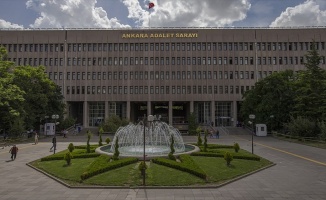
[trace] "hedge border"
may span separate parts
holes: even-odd
[[[100,156],[102,154],[94,153],[84,153],[82,154],[73,154],[73,159],[85,158],[89,158],[96,157]],[[59,154],[57,155],[53,154],[55,155],[51,155],[46,157],[41,158],[41,162],[45,161],[60,160],[64,160],[64,155]]]
[[[98,159],[93,162],[88,170],[81,175],[81,180],[84,180],[94,176],[108,171],[114,169],[118,168],[134,163],[138,162],[138,158],[125,158],[118,160],[110,162],[107,162],[107,165],[101,168],[96,168],[97,164],[103,162],[111,160],[109,159],[111,158],[106,155],[101,155]]]
[[[212,157],[219,157],[224,158],[224,154],[217,153],[203,152],[194,152],[189,155],[194,156]],[[236,159],[252,160],[256,161],[260,161],[261,159],[260,157],[256,156],[244,156],[232,154],[233,158]]]
[[[189,155],[181,155],[180,158],[182,162],[183,163],[181,163],[164,158],[156,158],[152,159],[152,162],[157,164],[165,166],[189,173],[206,180],[207,179],[207,175],[206,174],[192,159]]]

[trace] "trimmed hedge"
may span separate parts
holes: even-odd
[[[204,152],[195,152],[191,153],[191,156],[195,156],[212,157],[219,157],[224,158],[224,154],[220,153]],[[253,156],[237,155],[233,155],[233,158],[236,159],[252,160],[256,161],[260,161],[261,158],[257,156]]]
[[[102,154],[94,153],[87,153],[89,154],[80,153],[78,154],[72,153],[73,157],[73,159],[84,158],[88,158],[97,157],[101,155]],[[46,157],[41,158],[41,161],[45,161],[60,160],[64,160],[64,155],[62,154],[53,154],[55,155],[51,155]]]
[[[110,157],[106,155],[101,155],[95,160],[81,176],[81,179],[84,180],[93,176],[103,173],[107,171],[121,167],[134,163],[138,162],[138,159],[136,158],[125,158],[118,160],[110,162]]]
[[[213,149],[228,148],[234,148],[234,146],[232,145],[226,145],[212,144],[207,144],[207,149]],[[197,147],[202,148],[205,146],[202,145]],[[194,145],[196,145],[195,143]]]
[[[74,149],[86,149],[87,147],[87,145],[79,145],[74,147],[76,148]],[[92,149],[95,149],[100,146],[96,145],[98,144],[94,145],[90,145],[91,150]]]
[[[180,160],[183,162],[181,163],[164,158],[156,158],[152,159],[152,162],[157,164],[166,166],[172,168],[177,169],[181,171],[187,172],[201,178],[206,180],[207,176],[205,172],[197,165],[189,155],[180,155]]]

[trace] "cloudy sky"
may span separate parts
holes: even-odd
[[[326,26],[326,0],[151,0],[153,1],[145,0],[0,0],[0,28],[110,28],[158,27],[277,27],[300,26]],[[155,6],[149,10],[148,7],[149,2],[153,2]]]

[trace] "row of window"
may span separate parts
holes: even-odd
[[[189,43],[67,43],[67,52],[84,52],[109,51],[212,51],[253,51],[255,42],[191,42],[193,43],[187,42]],[[311,42],[257,42],[257,51],[304,51],[311,50],[313,43]],[[63,43],[58,44],[3,44],[3,46],[7,48],[9,52],[63,52],[65,48]],[[320,50],[325,50],[325,42],[315,42],[315,46],[317,50],[322,49]]]
[[[66,86],[66,94],[85,94],[85,92],[88,94],[170,94],[170,87],[171,89],[171,94],[242,94],[246,91],[250,89],[249,86],[191,86],[151,86],[96,86]],[[251,86],[251,90],[252,88],[255,86]],[[85,90],[86,87],[86,92]]]
[[[254,71],[193,71],[172,71],[171,73],[168,71],[152,71],[148,72],[148,71],[142,72],[144,71],[124,72],[119,72],[116,71],[112,72],[66,72],[66,80],[127,80],[177,80],[194,79],[192,80],[201,79],[254,79],[255,75]],[[56,80],[64,80],[63,72],[49,72],[49,79]],[[272,74],[272,71],[258,71],[258,78],[264,78]]]
[[[73,58],[67,57],[67,66],[113,66],[144,65],[208,65],[254,65],[254,57],[171,57],[171,61],[169,57],[112,57],[82,58]],[[64,62],[64,58],[17,58],[10,59],[9,57],[9,61],[13,61],[19,65],[26,65],[37,66],[41,65],[48,66],[63,66]],[[304,56],[296,57],[257,57],[257,65],[274,65],[303,64],[306,60]],[[322,56],[320,62],[321,64],[325,64],[325,58],[326,57]]]

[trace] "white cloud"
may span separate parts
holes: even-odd
[[[308,0],[303,3],[294,7],[289,7],[278,17],[272,22],[270,26],[273,27],[279,27],[300,26],[325,26],[326,24],[326,10],[320,10],[320,7],[315,0]]]
[[[224,1],[209,0],[153,0],[155,7],[148,11],[147,6],[148,1],[144,0],[146,4],[146,9],[143,9],[138,0],[122,0],[122,1],[128,9],[129,13],[129,18],[136,20],[138,26],[148,27],[150,22],[150,27],[204,27],[227,26],[232,24],[233,22],[242,20],[246,18],[246,15],[251,5],[248,0],[222,0]]]
[[[22,29],[23,27],[22,25],[14,24],[10,22],[8,22],[2,19],[0,19],[0,28],[11,28],[18,29]]]
[[[128,28],[131,26],[121,24],[117,18],[113,18],[109,19],[105,10],[101,7],[96,7],[97,0],[28,0],[26,3],[27,8],[33,9],[40,14],[40,15],[30,27],[35,28],[60,28],[64,27],[69,28]]]

